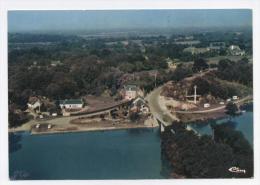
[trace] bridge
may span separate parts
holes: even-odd
[[[177,121],[179,121],[179,119],[168,111],[168,109],[162,104],[160,98],[160,94],[162,89],[162,85],[154,90],[149,94],[146,96],[146,100],[147,100],[152,114],[154,119],[154,122],[158,124],[160,126],[161,130],[161,132],[163,132],[165,127],[172,125],[172,122]]]
[[[166,126],[167,127],[171,125],[173,123],[162,118],[157,114],[153,114],[154,120],[160,127],[161,132],[164,132]]]

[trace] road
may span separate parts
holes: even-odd
[[[221,105],[223,106],[219,106],[211,109],[202,110],[198,111],[175,111],[176,113],[189,114],[195,114],[206,113],[213,112],[225,109],[226,105]],[[243,98],[233,103],[238,104],[239,104],[245,101],[252,99],[252,96],[247,96]]]
[[[80,113],[82,114],[68,116],[54,117],[50,119],[35,119],[31,120],[24,124],[20,126],[15,128],[9,129],[9,131],[29,131],[33,125],[39,124],[46,123],[61,127],[62,128],[69,127],[71,126],[70,122],[75,119],[83,117],[85,118],[102,114],[104,114],[108,113],[112,110],[116,108],[116,107],[129,102],[130,101],[123,101],[109,107],[105,107],[91,112],[86,112]]]
[[[160,120],[164,120],[165,123],[169,125],[174,121],[179,121],[179,119],[168,111],[166,107],[164,107],[166,106],[161,104],[159,99],[161,91],[163,86],[160,86],[148,94],[145,99],[147,100],[150,108],[151,112],[156,119],[156,117],[160,119]]]

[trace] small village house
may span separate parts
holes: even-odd
[[[150,111],[147,103],[143,98],[139,97],[135,99],[132,103],[132,105],[131,110],[137,112],[142,112],[144,114],[148,114]]]
[[[235,45],[230,45],[228,49],[228,53],[231,55],[236,56],[241,56],[245,55],[245,51],[241,50],[239,46]]]
[[[138,90],[136,85],[127,85],[125,86],[124,87],[124,99],[131,100],[136,98],[137,96],[137,92]]]
[[[234,100],[238,100],[238,96],[233,96],[232,99]]]
[[[62,108],[60,109],[79,109],[83,108],[84,104],[83,100],[81,99],[65,99],[67,100],[61,100],[59,103],[60,107]]]
[[[226,48],[226,46],[225,42],[211,42],[209,46],[210,49],[214,50],[218,50]]]
[[[29,110],[36,111],[34,112],[39,112],[41,111],[40,108],[42,104],[41,100],[37,97],[33,96],[34,97],[30,97],[27,104]]]
[[[53,67],[55,67],[62,64],[61,61],[57,60],[58,61],[51,61],[51,64],[49,64]]]

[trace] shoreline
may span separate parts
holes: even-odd
[[[28,132],[32,135],[53,134],[83,132],[103,131],[120,130],[134,129],[143,128],[155,128],[160,126],[156,124],[151,124],[147,125],[143,124],[126,124],[128,125],[111,126],[105,127],[103,126],[99,127],[95,126],[91,127],[84,127],[80,126],[75,128],[67,127],[56,128],[48,130],[42,131],[36,131],[30,127],[29,129],[28,127],[22,128],[12,128],[8,129],[8,133]],[[179,113],[178,117],[179,117],[181,121],[185,124],[203,124],[210,121],[214,121],[224,119],[228,117],[224,112],[223,110],[221,111],[213,112],[209,113],[191,114],[189,115],[192,117],[187,119],[187,116],[190,114],[185,114]],[[242,103],[241,105],[247,104],[249,103],[241,102]],[[186,119],[180,118],[181,115],[185,117]],[[248,104],[250,104],[254,101],[252,101]],[[195,117],[193,116],[196,115]]]
[[[132,129],[145,128],[156,128],[160,126],[156,125],[152,126],[139,125],[141,126],[138,125],[131,127],[121,127],[123,126],[117,127],[95,128],[96,127],[91,128],[75,130],[49,130],[45,132],[37,132],[30,130],[12,130],[14,131],[9,130],[8,133],[12,133],[27,132],[31,134],[29,135],[39,135],[56,134],[74,133],[88,132],[103,131],[124,130]]]

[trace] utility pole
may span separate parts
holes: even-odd
[[[194,89],[194,102],[196,105],[197,101],[197,91],[196,93],[197,86],[195,84]]]
[[[157,75],[157,70],[155,73],[155,88],[157,84],[156,85]]]
[[[41,102],[39,102],[39,111],[41,114]]]

